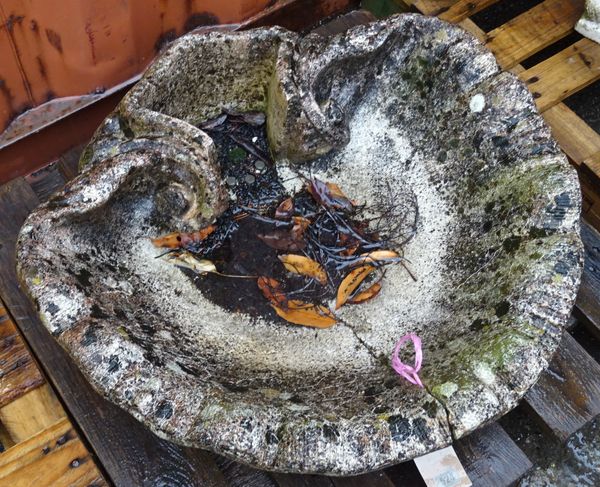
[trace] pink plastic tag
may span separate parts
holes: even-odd
[[[413,333],[409,333],[401,338],[396,344],[392,356],[391,363],[394,370],[401,376],[410,382],[420,387],[424,387],[418,375],[418,371],[420,370],[422,362],[422,354],[421,341],[420,337]],[[403,344],[409,340],[413,341],[415,351],[415,362],[414,367],[401,362],[398,355]]]

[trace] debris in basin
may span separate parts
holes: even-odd
[[[293,195],[287,194],[270,158],[264,130],[264,114],[226,112],[200,125],[215,141],[223,177],[230,187],[231,206],[215,223],[195,232],[187,233],[175,232],[152,240],[156,246],[174,250],[167,260],[195,273],[194,281],[204,294],[226,308],[257,316],[272,313],[287,322],[311,327],[328,328],[340,320],[333,313],[347,303],[357,305],[373,299],[382,291],[383,266],[406,263],[401,254],[389,247],[401,248],[410,238],[412,234],[399,236],[399,225],[415,230],[418,211],[406,211],[391,193],[384,208],[358,204],[347,196],[338,184],[313,177],[296,176],[304,182],[302,188]],[[258,277],[256,288],[237,284],[235,289],[220,277]],[[267,299],[268,307],[253,304],[244,309],[240,304],[240,293],[260,299],[260,294]],[[186,253],[176,251],[184,248]]]

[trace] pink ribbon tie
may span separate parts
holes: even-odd
[[[420,337],[413,333],[409,333],[398,340],[392,354],[391,364],[393,368],[397,373],[408,381],[420,387],[424,387],[418,375],[422,362],[422,354],[421,341]],[[410,340],[413,342],[415,353],[415,362],[414,367],[403,363],[399,358],[399,352],[403,344]]]

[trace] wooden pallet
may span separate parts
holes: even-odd
[[[5,307],[0,301],[0,442],[4,453],[0,454],[0,485],[13,486],[94,486],[98,487],[107,484],[51,388],[40,371],[23,339]]]
[[[0,188],[0,215],[12,215],[0,223],[0,294],[12,316],[106,474],[107,480],[119,486],[156,485],[191,486],[330,487],[423,485],[413,461],[383,471],[357,477],[335,478],[265,473],[203,451],[179,447],[154,436],[127,414],[101,398],[94,392],[73,363],[50,336],[16,283],[14,272],[14,248],[16,235],[24,219],[37,205],[75,175],[78,151],[71,151],[55,163],[25,177],[19,177]],[[600,137],[560,101],[597,78],[583,58],[594,64],[600,61],[595,46],[582,41],[561,56],[552,58],[526,71],[517,64],[545,46],[571,33],[580,3],[548,0],[490,33],[483,32],[467,17],[496,2],[492,0],[475,1],[417,0],[410,2],[411,7],[459,23],[484,40],[496,52],[504,66],[520,74],[529,84],[539,95],[537,99],[560,144],[580,171],[585,193],[585,218],[600,229],[599,179]],[[561,441],[600,413],[600,365],[567,333],[550,368],[524,399],[531,419],[537,421]],[[494,423],[456,442],[454,446],[474,485],[485,486],[509,485],[519,479],[531,466],[531,462],[499,424]],[[43,431],[13,445],[8,429],[0,429],[0,438],[9,448],[0,455],[0,485],[28,484],[32,476],[43,470],[33,466],[42,452],[71,430],[63,415],[54,424],[44,424]],[[583,235],[586,246],[586,267],[574,319],[600,336],[600,235],[585,223]],[[5,379],[11,394],[21,397],[48,384],[28,387],[20,378],[37,376],[14,372]],[[565,82],[552,75],[556,66],[563,74],[572,63],[578,66]],[[70,471],[63,467],[63,476],[52,477],[53,485],[71,484]],[[369,19],[361,14],[344,20],[346,27]],[[0,332],[0,359],[17,357],[4,347]],[[277,22],[286,22],[285,10],[275,9],[272,14]],[[307,20],[294,17],[293,26],[298,29],[307,28]],[[338,1],[324,0],[319,2],[324,12]],[[550,23],[544,30],[531,21],[539,18]],[[289,0],[283,3],[295,6],[297,13],[300,2]],[[13,320],[0,318],[0,325]],[[20,388],[27,391],[19,396]]]

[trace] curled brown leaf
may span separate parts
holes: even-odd
[[[400,257],[398,253],[394,251],[388,250],[378,250],[370,252],[361,254],[357,259],[355,265],[361,265],[380,262],[388,260],[397,259]]]
[[[317,328],[328,328],[334,325],[337,320],[331,311],[323,305],[316,305],[311,303],[307,303],[299,300],[290,300],[284,305],[279,305],[271,304],[276,313],[282,318],[290,323]]]
[[[364,280],[375,268],[371,266],[362,266],[351,271],[341,282],[337,292],[336,303],[336,309],[338,309],[347,302],[357,288]]]
[[[287,299],[281,288],[282,287],[280,282],[273,278],[261,276],[257,280],[257,284],[259,288],[263,294],[269,301],[273,305],[281,305],[286,303]]]
[[[306,188],[316,202],[327,208],[338,209],[348,211],[352,211],[353,205],[351,201],[347,198],[339,187],[339,186],[333,183],[326,183],[316,178],[312,178],[307,184]]]
[[[293,214],[294,208],[293,199],[290,197],[282,201],[278,206],[275,212],[275,218],[280,219],[286,219],[290,218]]]
[[[307,257],[293,254],[286,254],[278,256],[278,257],[288,271],[313,278],[323,285],[327,283],[327,275],[323,267],[315,261]]]
[[[358,292],[351,298],[346,301],[350,304],[359,304],[367,301],[377,296],[381,289],[382,285],[378,282],[372,285],[363,291]]]

